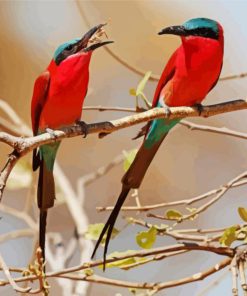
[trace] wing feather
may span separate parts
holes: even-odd
[[[34,137],[36,135],[37,135],[38,131],[40,118],[43,107],[47,99],[48,95],[49,86],[50,80],[50,74],[48,71],[44,71],[36,80],[34,86],[32,101],[31,106],[32,128]],[[40,156],[36,149],[34,149],[33,154],[33,162],[32,166],[34,171],[39,167],[40,163]]]

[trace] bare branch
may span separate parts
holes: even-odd
[[[118,130],[124,128],[155,119],[156,118],[170,118],[168,119],[183,118],[189,116],[200,116],[207,117],[227,112],[246,109],[247,107],[247,100],[238,100],[209,106],[205,106],[200,115],[197,108],[189,107],[181,107],[171,108],[171,114],[168,116],[166,112],[163,108],[155,108],[151,110],[130,116],[123,117],[121,119],[91,124],[88,125],[88,133],[108,134]],[[15,149],[10,156],[8,161],[0,176],[0,199],[1,199],[6,182],[11,171],[18,160],[18,159],[39,146],[61,140],[65,138],[77,136],[84,134],[80,126],[71,126],[63,128],[59,131],[54,131],[54,136],[48,133],[41,134],[35,137],[19,138],[3,132],[0,133],[0,141],[9,145]]]
[[[198,130],[203,131],[210,132],[218,134],[226,135],[235,137],[243,139],[247,139],[247,133],[245,133],[234,131],[225,127],[218,128],[205,125],[200,125],[183,120],[179,123],[182,125],[189,128],[191,131]]]
[[[5,213],[13,216],[17,218],[22,220],[27,223],[28,226],[32,229],[37,230],[38,228],[38,226],[32,218],[26,213],[15,209],[6,205],[2,204],[0,204],[0,211],[4,212]]]
[[[122,153],[117,156],[110,162],[105,166],[103,166],[99,168],[94,172],[88,174],[82,177],[78,180],[78,185],[81,186],[82,186],[83,183],[85,187],[89,185],[97,179],[105,175],[106,174],[113,168],[122,162],[125,158],[124,154]]]
[[[234,74],[221,77],[219,80],[222,81],[230,80],[234,79],[245,78],[247,75],[247,73],[245,72],[238,74]]]
[[[236,256],[234,256],[233,260],[232,258],[231,266],[232,280],[232,295],[234,296],[238,296],[238,279],[237,281],[238,276],[237,267],[237,263]]]
[[[118,107],[114,106],[103,106],[99,105],[97,106],[87,106],[83,107],[83,111],[88,110],[101,111],[99,112],[108,111],[116,111],[123,112],[138,113],[143,112],[148,110],[144,108],[139,109],[133,108]]]
[[[176,286],[178,286],[197,281],[202,280],[212,274],[228,266],[231,262],[231,258],[227,258],[222,261],[209,269],[198,273],[188,277],[183,278],[176,280],[160,283],[140,283],[130,282],[112,279],[107,278],[95,275],[88,276],[86,275],[83,276],[71,274],[61,274],[55,276],[57,277],[71,279],[71,280],[86,281],[96,283],[109,285],[114,286],[132,288],[151,290],[159,291],[163,289],[170,288]]]
[[[235,253],[234,249],[227,247],[220,247],[214,244],[204,243],[199,244],[197,243],[182,243],[184,244],[179,244],[168,246],[146,250],[140,250],[127,255],[124,255],[112,258],[108,258],[105,263],[110,263],[125,259],[136,257],[140,257],[140,258],[149,256],[158,255],[166,255],[174,252],[189,251],[194,251],[192,250],[211,252],[220,255],[224,256],[233,257]],[[49,272],[46,274],[46,278],[58,276],[79,271],[94,267],[99,266],[103,264],[103,260],[96,260],[98,261],[93,261],[76,266],[64,269],[59,271]],[[15,279],[15,282],[20,282],[34,280],[39,277],[35,275],[30,275],[32,276],[28,276]],[[1,285],[8,285],[9,283],[8,281],[0,280]],[[167,256],[162,257],[166,258]]]
[[[216,189],[214,189],[203,194],[192,198],[191,199],[187,199],[170,202],[161,203],[152,205],[148,205],[139,207],[135,206],[126,206],[121,208],[121,211],[147,211],[162,208],[181,205],[190,205],[200,201],[216,194],[220,194],[226,185],[223,185]],[[228,189],[234,188],[236,187],[245,185],[247,183],[247,179],[242,178],[244,179],[242,180],[234,181]],[[109,206],[107,207],[97,207],[96,209],[99,211],[109,211],[113,210],[114,206]],[[164,220],[171,220],[164,217],[163,221]],[[239,175],[238,177],[235,178],[239,178]]]
[[[171,107],[171,114],[168,116],[163,108],[156,108],[143,112],[142,113],[124,117],[120,119],[104,122],[88,124],[88,132],[89,134],[93,133],[106,134],[141,123],[159,118],[166,118],[173,119],[198,116],[207,117],[238,110],[243,110],[247,108],[247,100],[237,100],[208,106],[204,106],[203,110],[200,115],[196,107]],[[4,132],[0,133],[0,141],[12,146],[21,156],[41,145],[50,143],[61,140],[65,138],[73,137],[84,134],[79,126],[69,126],[54,132],[55,137],[47,133],[35,137],[23,138],[18,138],[10,135]]]
[[[32,289],[30,287],[24,288],[18,286],[12,277],[10,273],[9,269],[1,255],[0,253],[0,264],[5,275],[13,289],[17,292],[26,293],[24,292],[28,292]]]
[[[83,276],[85,277],[70,275],[60,275],[60,277],[72,279],[70,280],[86,280],[90,282],[105,284],[115,286],[141,289],[152,290],[160,291],[160,290],[169,288],[182,285],[193,282],[197,281],[202,280],[212,274],[224,268],[230,264],[232,259],[228,258],[227,258],[209,269],[202,272],[200,272],[191,276],[187,277],[177,280],[170,281],[162,283],[136,283],[130,282],[111,279],[106,278],[95,275],[91,276]]]
[[[209,208],[209,207],[220,199],[232,186],[235,182],[237,182],[242,179],[247,177],[247,171],[245,171],[227,183],[226,185],[222,186],[222,187],[219,193],[213,198],[209,201],[198,208],[190,214],[186,215],[183,215],[181,218],[180,217],[178,222],[181,222],[192,218],[196,215],[203,212]],[[150,217],[168,220],[172,220],[170,219],[159,215],[155,215],[151,213],[150,213],[146,215],[149,217]]]
[[[0,243],[2,243],[8,240],[19,238],[21,237],[25,237],[34,236],[36,232],[34,230],[27,228],[28,229],[23,229],[10,232],[0,235]]]

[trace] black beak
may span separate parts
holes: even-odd
[[[97,43],[87,47],[88,42],[93,35],[100,29],[107,24],[105,22],[104,24],[100,24],[96,26],[91,29],[85,34],[84,35],[79,42],[80,44],[80,49],[81,49],[86,52],[90,51],[107,44],[113,43],[113,41],[105,41]]]
[[[101,28],[107,24],[100,24],[96,26],[91,29],[86,33],[83,36],[79,42],[83,44],[84,46],[85,47],[92,36]]]
[[[86,47],[83,51],[87,52],[91,50],[95,50],[95,49],[105,45],[107,44],[114,43],[114,41],[102,41],[104,42],[100,42],[87,47]]]
[[[187,30],[186,30],[184,26],[172,26],[165,28],[161,30],[158,34],[158,35],[169,34],[181,36],[188,36],[189,34]]]

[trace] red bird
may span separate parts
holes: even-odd
[[[67,125],[71,125],[80,120],[82,111],[83,102],[87,92],[89,77],[89,64],[93,50],[113,41],[106,41],[102,42],[96,38],[97,42],[93,42],[95,36],[101,36],[103,32],[103,23],[91,29],[81,38],[74,39],[59,46],[55,52],[54,56],[46,71],[41,74],[35,82],[31,106],[33,136],[48,132],[52,133],[52,129],[59,129]],[[41,146],[38,151],[34,149],[33,156],[33,170],[40,168],[39,174],[37,196],[40,213],[40,222],[39,243],[43,253],[43,258],[45,258],[45,237],[47,210],[54,205],[55,195],[55,186],[53,174],[53,170],[56,154],[61,141],[54,143]]]
[[[152,107],[164,107],[169,114],[169,107],[184,106],[191,106],[196,105],[202,109],[201,103],[205,98],[209,91],[216,85],[222,68],[224,44],[223,29],[221,25],[213,20],[202,18],[197,18],[189,20],[180,26],[172,26],[164,29],[158,34],[171,34],[181,36],[182,44],[173,54],[167,64],[162,74],[155,92]],[[139,188],[146,172],[158,149],[170,130],[179,122],[179,119],[156,119],[148,124],[143,135],[145,135],[144,140],[130,167],[122,179],[122,190],[115,206],[104,227],[95,247],[92,258],[96,252],[99,245],[106,233],[106,237],[104,251],[104,268],[109,241],[114,225],[120,210],[131,188]]]

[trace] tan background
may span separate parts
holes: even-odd
[[[92,26],[110,18],[109,36],[116,42],[110,47],[132,65],[160,74],[170,55],[180,42],[178,38],[173,36],[159,36],[155,34],[163,27],[174,24],[180,24],[189,18],[201,16],[209,17],[220,21],[225,30],[225,55],[222,75],[247,71],[246,50],[247,46],[246,21],[247,1],[208,1],[167,1],[84,1],[79,3]],[[0,1],[0,97],[11,104],[22,118],[30,124],[30,101],[34,80],[47,65],[55,49],[60,43],[81,35],[88,29],[74,1]],[[166,144],[162,146],[147,175],[140,191],[141,203],[147,204],[190,197],[214,188],[234,177],[246,168],[246,142],[232,138],[199,132],[191,132],[178,125],[168,138]],[[118,132],[101,140],[94,136],[90,136],[85,140],[78,138],[64,141],[58,156],[59,162],[73,184],[79,176],[92,171],[102,165],[106,164],[123,150],[134,148],[138,144],[130,140],[139,127]],[[127,94],[129,89],[136,86],[140,78],[119,64],[101,48],[93,56],[90,69],[90,92],[85,104],[98,105],[134,106],[134,99]],[[182,256],[168,261],[151,264],[144,268],[138,268],[128,273],[116,270],[107,271],[111,276],[143,281],[163,281],[188,275],[217,261],[217,257],[199,253],[192,256]],[[112,205],[120,189],[120,179],[123,173],[122,166],[118,166],[108,175],[100,179],[87,189],[87,198],[85,206],[91,223],[106,220],[106,214],[96,214],[95,205]],[[240,221],[236,210],[239,205],[246,206],[246,191],[242,188],[229,193],[207,213],[201,215],[196,222],[199,227],[226,226]],[[220,82],[208,97],[206,103],[214,103],[246,96],[246,79]],[[26,265],[31,246],[29,240],[14,240],[9,243],[1,245],[0,249],[10,265]],[[246,113],[243,111],[204,120],[193,120],[197,122],[219,126],[224,126],[241,131],[246,131]],[[73,230],[69,215],[64,206],[55,207],[50,216],[48,230],[58,230],[67,234],[72,234]],[[122,250],[136,248],[132,232],[141,230],[137,227],[126,229],[111,245],[110,250]],[[161,295],[196,295],[209,280],[204,283],[197,283],[159,293]],[[87,111],[83,119],[88,122],[117,118],[125,114],[108,112],[102,113]],[[123,295],[129,295],[128,290],[95,285],[87,295],[115,295],[118,291]],[[19,205],[25,192],[7,191],[3,202]],[[0,231],[3,233],[21,226],[19,222],[6,216],[1,222],[2,226]],[[230,294],[230,281],[225,281],[208,295]],[[150,81],[146,89],[146,93],[151,100],[156,84]],[[1,145],[1,164],[8,151]],[[10,289],[6,289],[4,295],[15,295]],[[164,244],[164,239],[159,239],[156,246]],[[59,291],[54,289],[51,295],[59,295]],[[124,225],[119,219],[118,226]],[[134,204],[129,198],[128,204]]]

